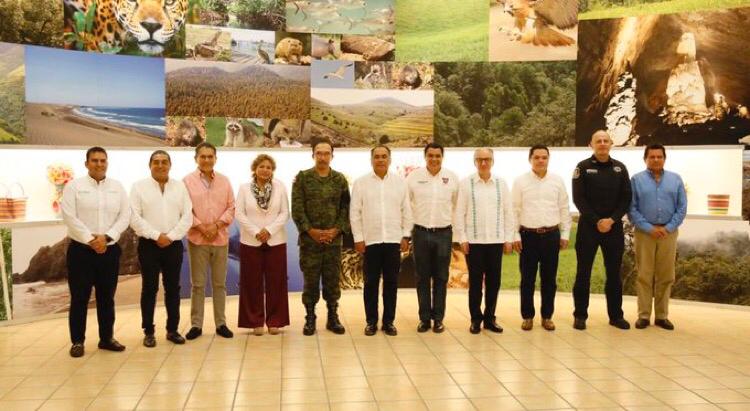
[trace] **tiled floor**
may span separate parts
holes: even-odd
[[[581,332],[571,328],[572,299],[568,293],[557,295],[557,331],[545,332],[537,322],[532,332],[521,331],[517,292],[502,292],[498,312],[504,334],[469,334],[465,291],[450,291],[446,333],[416,333],[416,297],[412,289],[399,291],[397,337],[363,336],[364,319],[361,292],[345,292],[340,305],[348,334],[339,337],[323,330],[315,337],[302,337],[303,312],[299,294],[289,294],[293,325],[281,335],[256,337],[234,327],[237,334],[229,340],[214,336],[211,320],[207,321],[203,336],[183,346],[173,346],[159,332],[157,348],[149,349],[142,347],[138,307],[118,309],[116,337],[129,348],[123,354],[97,351],[95,313],[91,311],[85,358],[70,359],[66,318],[0,327],[0,410],[40,409],[45,410],[194,409],[417,410],[523,410],[564,409],[661,410],[750,410],[750,310],[679,302],[673,303],[671,317],[677,328],[673,333],[652,327],[642,330],[621,331],[607,325],[604,299],[593,296],[588,330]],[[236,326],[237,298],[228,299],[229,326]],[[624,309],[629,319],[634,320],[635,300],[626,296]],[[182,301],[182,332],[187,330],[189,301]],[[320,303],[318,326],[323,328],[324,308]],[[156,323],[165,324],[162,308]],[[210,319],[210,301],[205,310]]]

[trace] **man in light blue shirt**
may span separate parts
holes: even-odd
[[[668,330],[674,330],[674,325],[668,320],[668,304],[671,288],[675,280],[675,265],[678,230],[686,215],[687,207],[687,198],[682,178],[676,173],[664,170],[666,156],[665,147],[657,143],[646,147],[643,158],[648,169],[634,175],[631,180],[633,198],[630,207],[629,218],[635,227],[635,247],[636,267],[638,274],[636,287],[638,296],[638,319],[635,324],[636,328],[643,329],[649,325],[653,303],[655,314],[654,324]]]

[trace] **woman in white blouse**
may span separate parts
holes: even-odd
[[[287,294],[286,234],[285,225],[289,218],[289,209],[287,193],[284,184],[272,176],[276,166],[273,158],[265,154],[259,154],[254,160],[251,167],[253,176],[252,181],[241,186],[237,195],[236,210],[236,219],[240,226],[240,294],[238,327],[252,328],[255,335],[262,335],[266,324],[270,334],[278,334],[280,328],[289,325],[289,314]]]

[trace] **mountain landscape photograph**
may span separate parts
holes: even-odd
[[[433,140],[433,109],[434,95],[431,90],[405,91],[396,90],[312,89],[311,118],[313,122],[312,132],[313,138],[327,138],[337,146],[350,147],[369,147],[376,144],[387,144],[393,147],[421,147]]]
[[[167,114],[175,116],[239,117],[248,118],[309,118],[310,110],[310,67],[272,65],[260,65],[177,60],[168,59],[166,63],[166,100]]]

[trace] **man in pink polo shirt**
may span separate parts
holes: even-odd
[[[206,278],[210,267],[213,298],[213,311],[217,334],[226,338],[232,338],[234,333],[226,327],[225,309],[228,248],[228,228],[234,220],[235,206],[233,190],[227,177],[214,171],[214,166],[217,160],[216,149],[211,143],[203,142],[196,147],[195,160],[198,166],[196,171],[187,175],[184,180],[193,205],[193,223],[187,235],[191,274],[191,328],[185,336],[189,341],[202,335]]]

